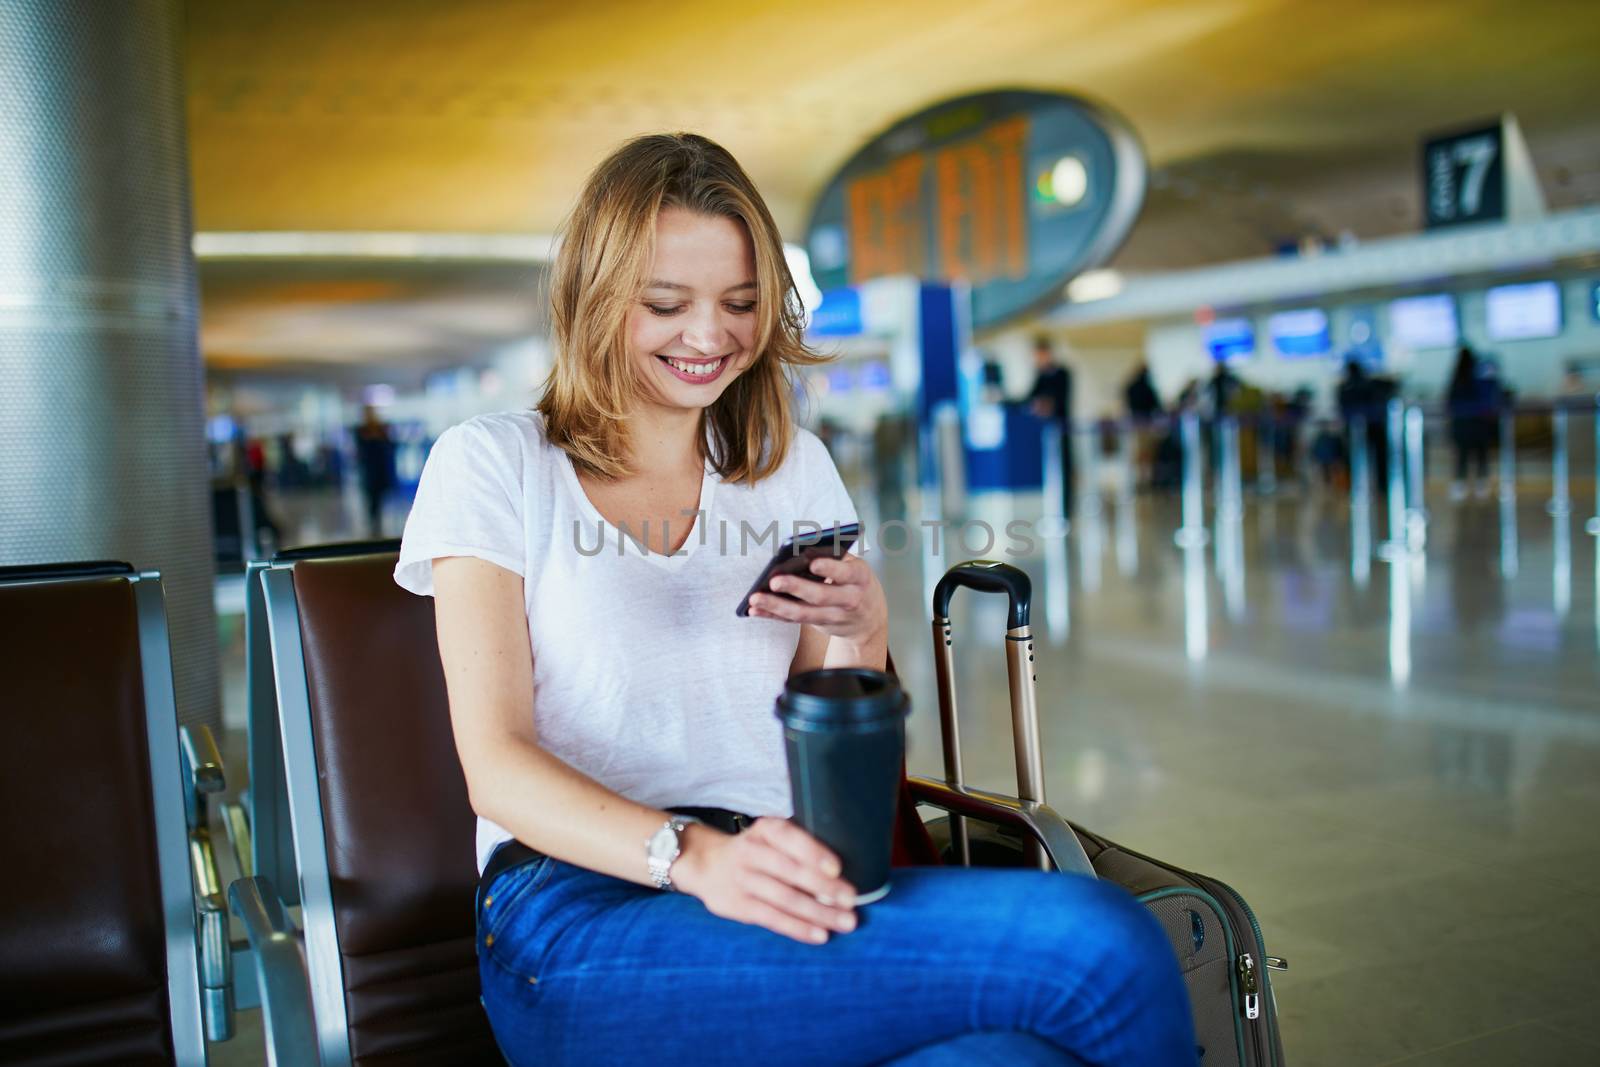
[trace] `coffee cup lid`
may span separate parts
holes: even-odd
[[[797,724],[858,724],[905,716],[909,711],[909,700],[893,676],[881,671],[862,668],[831,668],[805,672],[790,679],[777,702],[778,718]]]

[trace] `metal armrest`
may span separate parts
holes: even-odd
[[[226,1041],[234,1035],[234,996],[226,901],[210,829],[207,795],[224,791],[226,784],[223,762],[211,730],[203,725],[179,727],[180,752],[182,761],[190,863],[195,898],[203,1015],[207,1040]]]
[[[200,794],[218,793],[224,791],[226,784],[223,761],[213,733],[207,725],[180,726],[180,741],[190,787]]]
[[[191,831],[209,831],[210,811],[205,795],[225,793],[226,789],[226,775],[225,766],[213,733],[208,726],[202,724],[194,726],[179,726],[180,748],[186,783],[186,812]],[[223,803],[221,809],[225,831],[237,869],[245,876],[253,874],[250,863],[249,824],[242,807],[237,803]],[[220,886],[213,857],[207,866],[213,879]]]
[[[260,876],[237,879],[228,889],[232,913],[240,919],[253,955],[262,1008],[268,1067],[299,1067],[320,1062],[316,1036],[308,973],[300,936],[270,881]]]
[[[1023,831],[1043,849],[1048,859],[1057,870],[1094,876],[1094,871],[1076,835],[1064,819],[1047,805],[919,776],[910,776],[908,782],[914,801],[944,810],[954,816],[972,818],[989,824],[1013,827]]]
[[[231,1039],[234,1033],[233,1009],[234,1005],[233,977],[226,904],[209,828],[203,826],[189,829],[188,839],[199,943],[202,1005],[207,1040],[220,1041]]]

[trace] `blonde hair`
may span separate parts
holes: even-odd
[[[555,348],[554,363],[538,403],[549,439],[567,452],[577,467],[607,480],[626,475],[630,441],[627,417],[643,394],[637,370],[629,355],[627,316],[648,279],[653,260],[656,218],[664,207],[679,207],[704,215],[734,219],[744,225],[753,246],[757,284],[754,359],[701,417],[712,465],[725,480],[751,484],[775,472],[783,462],[793,436],[788,366],[810,366],[827,360],[804,345],[801,303],[784,256],[781,236],[756,187],[727,150],[700,135],[683,133],[640,136],[622,145],[591,173],[565,226],[551,274],[550,293]]]

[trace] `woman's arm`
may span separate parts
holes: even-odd
[[[521,578],[513,572],[473,557],[447,557],[433,560],[437,631],[455,740],[474,812],[500,825],[531,848],[570,863],[636,883],[650,884],[644,843],[666,821],[668,813],[626,800],[547,752],[538,743],[533,713],[533,673]],[[852,889],[839,878],[838,859],[810,835],[784,820],[764,819],[736,838],[697,824],[684,832],[683,854],[673,869],[674,885],[704,901],[711,912],[807,941],[826,940],[825,929],[846,930],[854,927]]]
[[[522,600],[522,579],[511,571],[474,558],[456,557],[434,560],[436,622],[455,739],[474,811],[502,826],[530,847],[590,869],[644,884],[649,880],[641,843],[664,822],[664,814],[618,797],[539,747],[534,723],[532,661]]]

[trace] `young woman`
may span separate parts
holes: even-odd
[[[484,1002],[501,1048],[513,1064],[851,1064],[948,1062],[1194,1064],[1190,1011],[1170,949],[1155,922],[1122,890],[1089,879],[1030,871],[900,870],[889,898],[858,910],[834,855],[791,822],[786,767],[773,702],[789,673],[824,666],[885,666],[886,599],[869,565],[854,555],[813,566],[825,583],[787,578],[781,587],[798,601],[759,594],[747,619],[734,608],[791,524],[854,521],[855,513],[825,448],[790,417],[788,369],[819,361],[802,343],[796,297],[776,227],[753,185],[727,151],[696,135],[657,135],[626,143],[589,177],[552,269],[555,365],[536,410],[479,417],[445,432],[430,455],[404,537],[396,581],[416,593],[433,595],[455,739],[479,825],[479,953]]]

